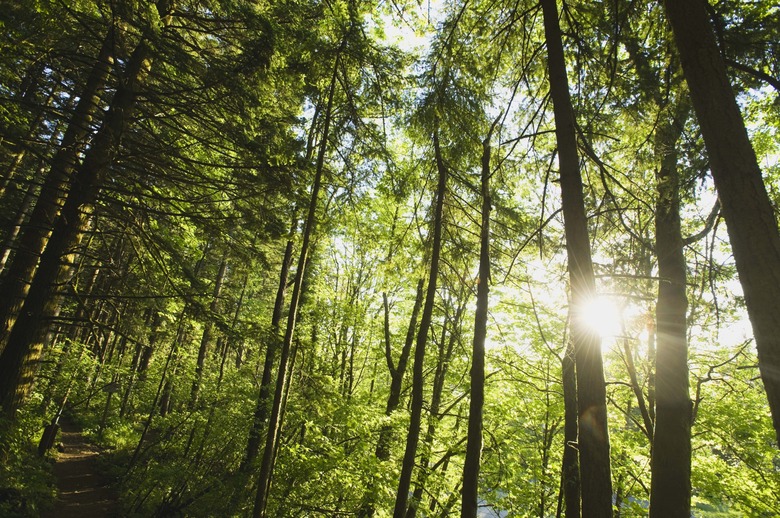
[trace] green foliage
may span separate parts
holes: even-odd
[[[0,61],[1,238],[11,240],[28,186],[32,197],[59,145],[103,37],[116,26],[115,60],[90,130],[98,128],[129,56],[142,38],[150,38],[155,59],[90,224],[71,262],[74,277],[58,289],[67,295],[52,326],[31,398],[16,421],[2,422],[0,516],[32,516],[52,506],[54,490],[50,461],[34,455],[41,427],[64,405],[104,449],[126,516],[244,516],[252,511],[259,460],[242,467],[267,350],[285,333],[286,303],[281,312],[282,329],[270,325],[287,240],[292,242],[291,286],[318,153],[323,151],[324,181],[293,344],[293,360],[269,504],[270,516],[330,516],[359,513],[370,495],[377,516],[387,516],[394,503],[409,416],[410,374],[405,373],[399,407],[385,416],[391,380],[409,329],[417,282],[429,269],[435,133],[450,177],[444,212],[444,250],[426,358],[422,440],[411,486],[424,485],[417,515],[443,516],[457,513],[464,454],[481,200],[478,188],[483,142],[493,119],[490,316],[480,495],[487,510],[514,516],[552,516],[557,512],[563,447],[562,357],[568,339],[566,265],[554,136],[539,8],[534,2],[460,2],[438,7],[406,2],[284,0],[268,1],[220,0],[176,2],[167,26],[152,2],[122,1],[108,5],[87,0],[69,3],[42,1],[3,5]],[[567,63],[575,108],[598,291],[624,309],[620,334],[605,339],[613,481],[621,516],[645,516],[650,489],[650,445],[630,379],[627,354],[634,360],[640,397],[653,406],[653,323],[659,278],[654,250],[658,127],[675,116],[683,132],[677,151],[682,184],[682,227],[686,238],[702,232],[715,199],[698,125],[684,105],[687,94],[658,4],[567,2],[563,11]],[[691,391],[695,407],[693,469],[694,517],[780,515],[777,449],[752,349],[740,294],[724,225],[717,217],[708,233],[687,244]],[[735,85],[772,198],[779,201],[777,97],[761,74],[777,79],[777,8],[765,2],[718,1],[711,6],[725,56],[732,60]],[[389,429],[389,460],[377,458],[377,441]],[[335,77],[330,127],[324,142],[325,105]],[[219,297],[213,295],[222,259],[227,263]],[[203,343],[202,371],[195,370]],[[411,51],[412,36],[425,36]],[[385,338],[385,295],[389,344]]]
[[[0,515],[10,517],[33,517],[53,509],[56,493],[51,469],[52,461],[51,456],[39,457],[37,453],[38,443],[42,430],[40,416],[34,411],[24,410],[13,422],[4,417],[0,422],[0,455],[3,459],[0,463]]]

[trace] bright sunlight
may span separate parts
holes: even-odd
[[[582,316],[586,324],[590,329],[599,334],[602,339],[609,338],[613,338],[621,334],[621,323],[622,317],[621,310],[615,302],[610,297],[604,296],[597,296],[586,305],[583,310]]]

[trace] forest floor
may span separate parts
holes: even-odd
[[[101,453],[100,449],[86,439],[77,425],[65,417],[61,422],[59,453],[53,470],[57,481],[58,497],[53,510],[48,514],[43,514],[44,518],[92,518],[117,516],[119,512],[118,494],[111,486],[110,480],[102,473],[98,464],[98,458]]]

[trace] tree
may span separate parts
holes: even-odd
[[[557,11],[556,0],[542,0],[547,48],[551,96],[553,101],[560,172],[561,193],[570,281],[572,314],[571,332],[576,364],[578,414],[578,443],[580,467],[582,510],[584,516],[609,517],[612,513],[612,497],[605,385],[599,337],[586,323],[584,309],[595,293],[595,285],[583,198],[582,180],[579,171],[579,162],[575,130],[574,114],[571,103]]]
[[[265,448],[257,484],[258,488],[253,512],[253,516],[257,518],[266,516],[267,497],[270,490],[274,459],[276,453],[282,408],[282,401],[289,379],[288,366],[301,295],[310,242],[314,234],[317,221],[317,211],[324,166],[324,159],[328,144],[334,97],[336,90],[341,53],[347,38],[345,38],[336,53],[333,66],[333,72],[328,89],[321,140],[315,167],[315,174],[302,239],[287,319],[285,334],[281,349],[273,402],[269,419]]]
[[[3,380],[0,384],[0,407],[11,417],[30,391],[42,345],[36,338],[42,324],[42,317],[53,310],[52,304],[57,304],[57,297],[48,293],[58,276],[60,259],[73,245],[84,230],[90,206],[94,201],[116,154],[135,102],[138,89],[148,75],[152,60],[150,42],[142,41],[130,57],[123,83],[115,94],[101,127],[73,179],[60,215],[55,223],[29,291],[20,310],[20,315],[8,335],[6,346],[0,356],[0,372]],[[157,6],[162,18],[168,17],[170,6],[164,2]]]
[[[419,439],[422,415],[424,382],[424,368],[425,350],[430,330],[436,292],[439,264],[442,242],[442,215],[447,186],[447,168],[443,161],[439,140],[438,125],[434,121],[433,142],[436,169],[438,178],[435,196],[435,206],[432,223],[432,246],[426,294],[415,345],[412,370],[413,374],[410,423],[407,432],[406,442],[394,509],[394,518],[403,518],[407,511],[408,497]]]
[[[494,122],[483,142],[481,185],[482,209],[480,235],[480,256],[477,301],[472,357],[469,417],[467,448],[463,471],[463,481],[461,514],[463,518],[476,517],[478,508],[478,485],[482,444],[482,414],[484,403],[485,363],[485,342],[487,331],[488,309],[488,297],[490,277],[490,219],[491,199],[490,190],[491,162],[491,147],[490,140],[494,128],[500,119],[500,114]]]
[[[775,430],[780,443],[780,379],[773,373],[780,372],[780,324],[771,308],[780,294],[780,234],[755,153],[752,147],[707,15],[707,3],[703,0],[687,0],[678,2],[664,1],[666,14],[673,31],[693,106],[700,125],[710,160],[710,166],[719,197],[756,341],[762,378],[767,394]]]
[[[0,201],[0,234],[8,267],[36,231],[49,242],[43,260],[36,254],[27,298],[16,324],[28,324],[35,384],[11,421],[0,416],[0,515],[37,510],[52,500],[45,467],[30,456],[42,423],[68,412],[107,450],[106,460],[122,475],[122,514],[145,516],[251,514],[286,516],[388,515],[392,506],[405,517],[466,514],[554,516],[607,515],[678,514],[778,514],[777,446],[742,305],[729,243],[719,219],[698,124],[691,118],[660,4],[571,2],[549,3],[471,0],[436,8],[410,2],[176,1],[168,26],[154,3],[78,1],[8,6],[0,42]],[[776,10],[766,2],[748,4],[725,0],[710,8],[720,50],[729,64],[771,201],[780,198],[774,161],[778,126],[774,105]],[[49,226],[32,213],[110,31],[114,32],[107,72],[56,207],[84,224],[75,230],[56,215]],[[143,41],[154,64],[136,88],[119,140],[103,145],[132,72],[130,57]],[[109,148],[107,166],[90,181],[81,167]],[[583,319],[582,302],[598,294],[599,309]],[[70,188],[75,177],[92,184],[92,191]]]
[[[668,115],[669,119],[660,123],[656,135],[656,147],[660,164],[657,175],[658,199],[656,213],[656,253],[658,257],[658,275],[660,279],[656,307],[656,385],[655,426],[652,437],[652,455],[651,516],[690,516],[690,447],[691,406],[688,377],[686,267],[680,223],[680,176],[677,170],[677,145],[686,111],[684,103],[681,108]]]

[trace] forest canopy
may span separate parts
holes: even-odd
[[[774,2],[721,0],[620,1],[542,0],[377,1],[373,0],[0,0],[0,516],[40,516],[56,506],[56,434],[62,420],[76,424],[101,451],[101,467],[117,492],[121,516],[402,517],[767,517],[780,515],[780,239],[776,215],[780,195],[780,8]]]

